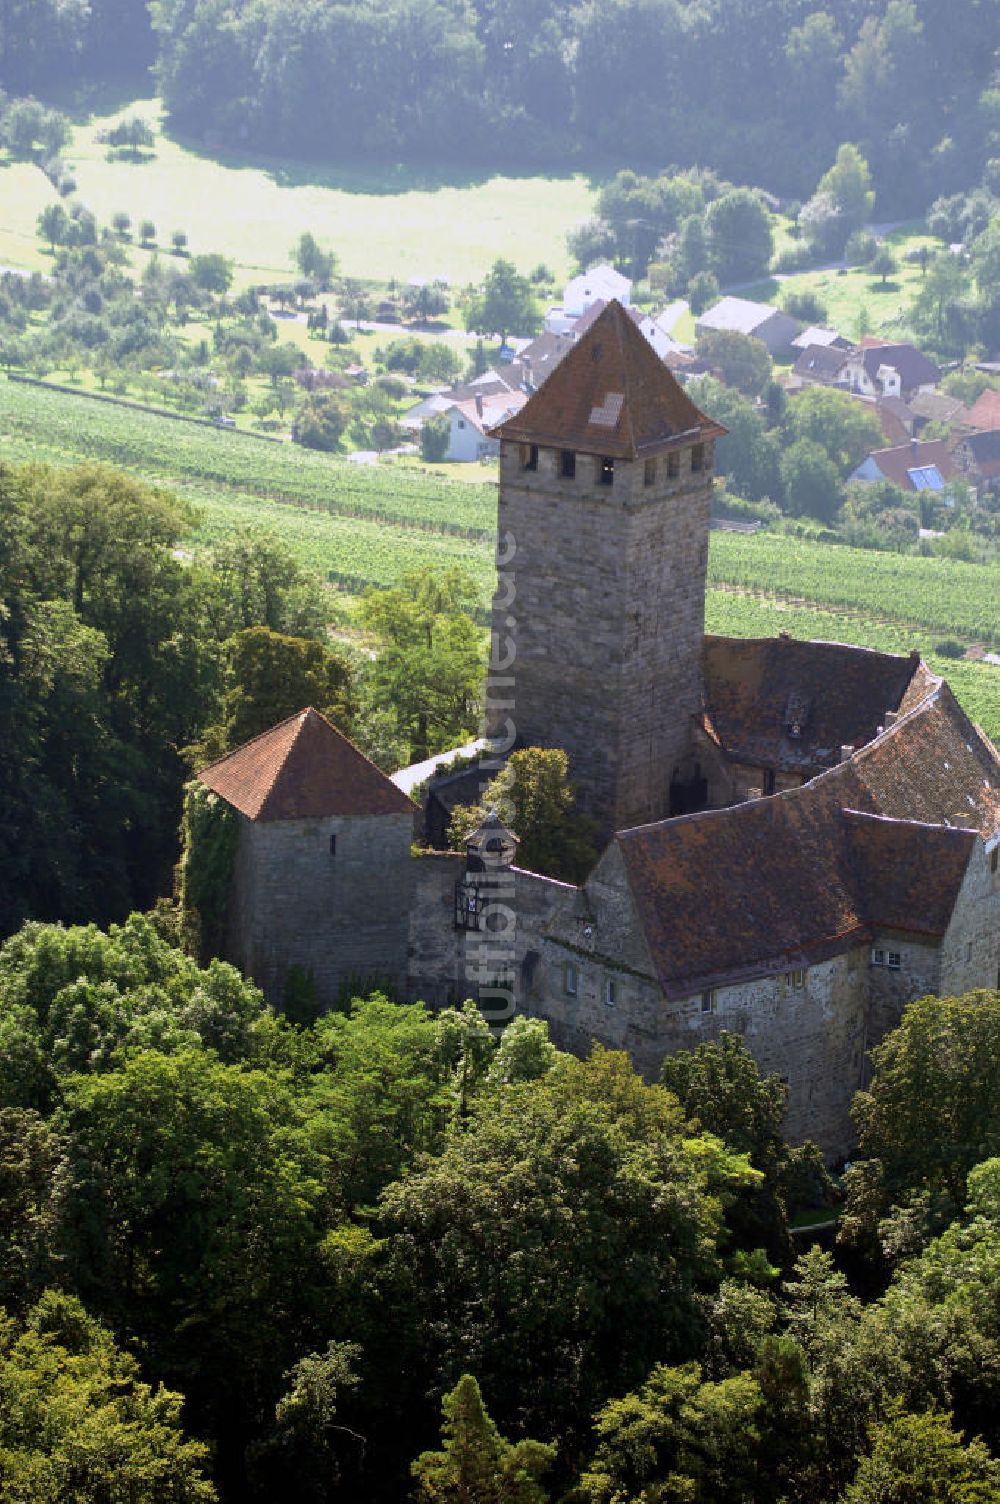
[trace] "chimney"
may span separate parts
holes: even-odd
[[[884,717],[884,725],[885,729],[888,729],[895,724],[898,718],[898,711],[886,710]]]
[[[855,749],[852,744],[842,744],[840,750],[840,763],[848,761],[852,756]]]
[[[481,394],[477,393],[475,397],[476,411],[480,421],[483,417],[483,399]]]

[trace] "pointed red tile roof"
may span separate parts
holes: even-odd
[[[256,821],[413,813],[414,805],[396,786],[320,713],[308,707],[208,766],[197,775],[200,781],[249,818]]]
[[[726,430],[696,407],[619,302],[611,301],[520,411],[492,432],[502,439],[548,445],[630,460],[665,447],[683,435],[690,441],[723,435]]]

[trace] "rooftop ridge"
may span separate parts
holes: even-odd
[[[631,460],[697,435],[713,439],[727,430],[698,409],[639,329],[627,310],[612,299],[518,412],[489,431],[493,437],[576,449],[581,452]]]

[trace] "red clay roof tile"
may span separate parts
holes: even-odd
[[[619,302],[611,301],[519,412],[492,431],[500,439],[542,444],[628,460],[666,447],[683,435],[690,441],[721,436],[726,430],[696,407]]]
[[[414,805],[396,786],[320,713],[308,707],[215,762],[197,774],[200,781],[253,821],[266,821],[329,817],[414,813]]]

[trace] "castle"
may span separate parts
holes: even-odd
[[[704,637],[704,609],[714,442],[725,431],[696,408],[619,305],[611,303],[519,413],[501,426],[497,562],[487,706],[491,761],[436,785],[439,803],[484,783],[513,745],[564,747],[582,810],[597,822],[605,847],[588,878],[578,887],[518,867],[515,835],[492,816],[459,854],[411,847],[422,816],[407,796],[315,711],[307,709],[203,770],[199,779],[238,812],[239,835],[228,903],[224,950],[280,1006],[291,967],[309,972],[323,1002],[370,981],[437,1006],[472,996],[497,1020],[519,1011],[546,1019],[556,1044],[584,1053],[594,1039],[628,1051],[639,1070],[654,1080],[666,1053],[715,1037],[723,1027],[741,1033],[761,1066],[789,1082],[789,1136],[815,1138],[832,1159],[850,1152],[850,1099],[865,1079],[866,1056],[914,996],[1000,986],[1000,756],[916,653],[906,658],[833,643]]]

